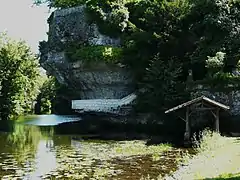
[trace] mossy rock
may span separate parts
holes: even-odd
[[[104,45],[87,46],[81,45],[77,47],[70,47],[70,48],[66,50],[66,54],[70,62],[82,61],[85,65],[93,64],[99,62],[104,62],[110,64],[115,64],[119,62],[121,62],[122,56],[122,50],[120,47],[102,46]]]

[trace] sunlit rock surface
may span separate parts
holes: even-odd
[[[59,82],[68,86],[75,90],[75,99],[120,99],[132,93],[134,89],[132,74],[120,65],[114,65],[110,66],[105,64],[102,62],[96,65],[92,68],[87,69],[82,66],[82,59],[80,59],[76,62],[72,63],[69,62],[64,51],[71,43],[81,43],[85,42],[91,45],[109,45],[115,47],[120,46],[120,40],[111,38],[107,36],[100,34],[96,25],[88,23],[84,5],[83,6],[60,10],[56,10],[49,18],[49,27],[48,42],[42,42],[40,46],[41,56],[40,64],[47,70],[47,72],[55,76]]]

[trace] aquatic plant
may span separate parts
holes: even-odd
[[[146,145],[146,141],[113,141],[109,142],[99,141],[78,141],[69,139],[69,136],[53,136],[45,129],[41,129],[41,146],[40,151],[43,152],[45,147],[52,153],[51,158],[55,158],[56,164],[51,165],[49,172],[42,174],[41,179],[100,179],[119,179],[131,176],[139,178],[144,177],[156,178],[169,172],[169,169],[174,167],[175,157],[178,153],[170,144]],[[4,149],[0,150],[0,178],[10,179],[19,177],[20,178],[33,174],[42,170],[38,163],[42,162],[51,164],[53,159],[41,161],[36,155],[34,148],[29,150],[23,149],[26,154],[20,153],[16,148],[16,152],[12,152],[8,149]],[[38,136],[40,129],[35,127],[30,130],[21,128],[17,129],[14,135],[10,134],[8,138],[10,145],[8,148],[23,147],[26,143],[26,147],[35,146],[40,136]],[[54,146],[47,146],[47,139],[52,139]],[[3,144],[7,140],[5,137],[1,143]],[[22,157],[25,157],[19,162],[18,158]],[[11,145],[14,141],[17,145]],[[36,138],[36,142],[31,139]],[[141,171],[144,167],[145,171]],[[24,141],[21,143],[21,139]]]
[[[156,157],[160,153],[167,151],[171,149],[171,145],[169,144],[163,144],[148,146],[146,146],[144,141],[132,141],[126,142],[128,141],[124,141],[119,143],[118,143],[113,147],[112,152],[118,156],[128,156],[145,155],[152,155]]]

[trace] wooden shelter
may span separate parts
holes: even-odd
[[[226,111],[230,109],[230,107],[215,101],[203,96],[197,98],[179,105],[170,109],[164,112],[166,113],[166,114],[177,110],[182,108],[186,108],[186,111],[185,118],[179,117],[186,122],[186,131],[185,129],[184,139],[185,141],[189,141],[190,140],[191,132],[191,124],[190,117],[192,113],[192,112],[201,111],[210,111],[213,115],[215,119],[215,129],[218,133],[219,131],[219,111],[222,109]]]

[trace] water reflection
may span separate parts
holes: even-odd
[[[20,152],[25,152],[29,150],[34,151],[35,151],[40,139],[42,138],[42,134],[41,131],[39,131],[38,127],[34,126],[27,126],[19,125],[15,124],[13,127],[13,132],[7,136],[7,140],[11,145],[13,150],[19,153]]]
[[[80,121],[81,119],[82,118],[77,116],[71,115],[67,115],[69,116],[63,115],[65,116],[57,115],[51,114],[53,115],[41,115],[35,116],[31,118],[26,122],[24,124],[34,125],[41,126],[54,126],[62,123],[73,122]]]
[[[26,126],[18,124],[14,124],[12,133],[7,134],[5,133],[0,135],[0,143],[3,147],[0,151],[0,160],[2,160],[2,164],[0,166],[0,176],[7,178],[7,179],[15,177],[18,177],[22,179],[37,179],[32,177],[38,177],[50,171],[56,167],[56,161],[55,154],[51,150],[53,143],[51,139],[54,133],[53,128],[49,128],[41,130],[40,127],[34,126]],[[47,157],[47,167],[46,165],[46,161],[42,161]]]
[[[64,173],[62,168],[63,163],[66,165],[71,164],[71,162],[62,161],[64,157],[70,160],[72,159],[68,157],[68,153],[70,154],[76,152],[76,150],[73,150],[80,147],[80,142],[73,142],[71,136],[67,136],[55,135],[53,126],[43,126],[45,127],[27,125],[21,124],[14,124],[11,133],[0,133],[0,144],[3,148],[0,148],[0,179],[10,179],[15,178],[26,179],[42,179],[54,176],[54,174],[57,175],[62,171]],[[63,177],[64,175],[59,175],[59,177]]]
[[[0,133],[0,179],[12,179],[14,178],[34,180],[41,179],[120,179],[140,179],[142,175],[152,174],[154,178],[161,173],[168,173],[172,167],[162,167],[166,165],[166,161],[161,160],[170,154],[162,154],[159,159],[154,161],[151,154],[146,155],[141,155],[142,149],[146,149],[144,142],[117,142],[83,141],[73,140],[72,136],[66,135],[56,135],[53,126],[36,126],[20,124],[14,124],[11,133]],[[158,152],[156,148],[151,148],[148,150]],[[170,162],[171,166],[174,164],[174,157]],[[134,147],[140,147],[137,149]],[[136,152],[137,156],[134,155]],[[125,153],[127,152],[131,155]]]
[[[55,169],[57,165],[56,155],[54,151],[50,151],[53,146],[53,141],[51,140],[41,140],[38,145],[37,151],[34,163],[35,167],[35,171],[34,171],[24,178],[27,179],[37,179],[35,178],[41,179],[41,177],[50,172],[54,170],[56,170]]]

